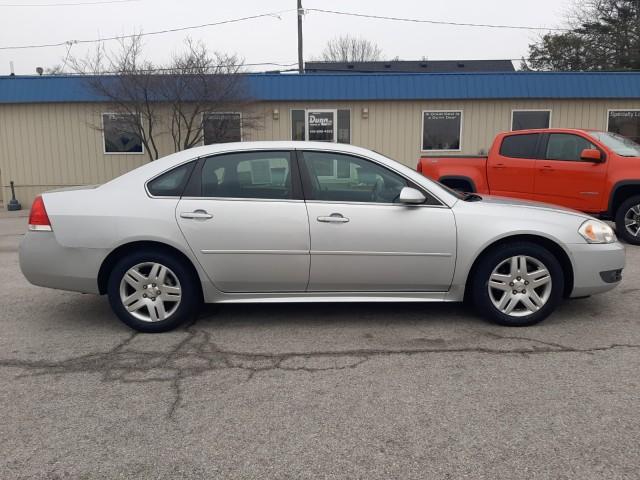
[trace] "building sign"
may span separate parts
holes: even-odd
[[[335,138],[335,111],[307,111],[308,129],[308,139],[311,141],[326,141],[333,142]]]

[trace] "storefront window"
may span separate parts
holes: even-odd
[[[107,113],[102,115],[104,144],[104,154],[111,154],[126,153],[135,154],[139,154],[143,153],[143,145],[139,134],[140,130],[140,116],[133,114],[115,114]]]
[[[549,128],[550,126],[551,110],[512,110],[512,123],[511,130],[513,131],[529,129],[538,129]]]
[[[305,110],[292,110],[291,113],[292,135],[292,140],[299,140],[304,141],[306,137],[305,128]]]
[[[461,150],[462,111],[423,111],[423,124],[422,151],[437,150]]]
[[[205,113],[203,116],[203,134],[204,144],[207,145],[220,143],[237,142],[241,141],[241,113]]]
[[[350,130],[350,110],[346,109],[311,109],[305,110],[299,109],[291,110],[291,136],[292,140],[324,141],[344,143],[350,143],[351,139]]]
[[[636,142],[636,143],[640,142],[640,110],[610,110],[608,114],[608,126],[607,130],[610,132],[619,134]]]
[[[351,143],[350,140],[350,110],[338,110],[337,114],[338,118],[338,129],[337,142],[347,144]]]

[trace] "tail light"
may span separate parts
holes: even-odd
[[[29,230],[34,231],[52,231],[51,225],[45,206],[44,202],[41,196],[37,196],[34,200],[30,211],[29,222]]]

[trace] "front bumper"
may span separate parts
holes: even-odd
[[[574,269],[574,286],[570,297],[581,297],[604,292],[612,289],[619,285],[622,276],[617,273],[625,268],[625,248],[620,242],[609,244],[574,244],[568,245]]]
[[[22,241],[19,248],[19,261],[22,272],[29,282],[35,285],[64,290],[76,291],[86,293],[99,293],[97,280],[99,268],[107,252],[100,249],[76,248],[64,247],[57,242],[54,232],[36,231],[28,231]]]

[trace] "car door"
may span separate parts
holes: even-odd
[[[537,200],[561,205],[579,210],[597,212],[604,199],[607,163],[581,160],[581,152],[585,149],[599,149],[596,145],[586,138],[579,135],[566,133],[552,133],[545,135],[544,152],[544,158],[536,161],[536,168],[535,191]],[[604,160],[604,151],[601,151],[602,156]]]
[[[176,217],[181,230],[198,260],[216,287],[223,292],[287,292],[304,291],[308,281],[310,257],[309,227],[306,208],[302,196],[297,164],[289,151],[250,151],[215,155],[201,160],[194,171],[184,196],[177,205]]]
[[[538,153],[538,145],[541,135],[536,133],[506,135],[503,139],[499,150],[489,156],[487,167],[487,173],[491,194],[527,199],[531,199],[534,195],[535,163]]]
[[[439,292],[448,290],[453,276],[456,250],[456,228],[452,211],[426,192],[428,198],[426,204],[410,206],[398,203],[399,191],[406,186],[416,186],[396,172],[369,159],[340,153],[305,150],[299,154],[310,227],[311,243],[311,263],[308,291],[426,291]]]

